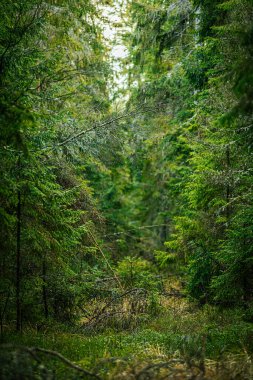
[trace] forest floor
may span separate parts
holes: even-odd
[[[253,324],[245,319],[242,309],[221,309],[216,306],[205,306],[200,308],[177,293],[173,297],[169,284],[166,293],[159,298],[160,309],[152,316],[142,315],[138,322],[129,324],[128,328],[116,328],[108,325],[103,328],[95,327],[91,330],[69,331],[59,326],[48,327],[41,331],[30,328],[24,330],[22,336],[6,332],[4,336],[4,342],[14,346],[35,347],[57,351],[77,365],[93,373],[97,373],[99,379],[139,380],[152,379],[218,379],[222,380],[231,379],[253,379],[253,359],[252,350]],[[82,378],[91,379],[95,377],[81,374],[73,368],[67,366],[56,358],[46,356],[40,353],[41,362],[39,366],[35,363],[32,370],[34,374],[39,373],[41,377],[19,377],[26,379],[77,379]],[[25,355],[21,356],[15,355],[15,366],[22,366],[25,372],[27,365]],[[173,291],[177,290],[177,283],[173,280]],[[44,370],[45,378],[41,375]]]

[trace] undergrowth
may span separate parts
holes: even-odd
[[[245,311],[241,309],[221,309],[216,306],[207,305],[201,308],[183,298],[175,296],[167,296],[166,294],[159,297],[160,309],[158,313],[135,324],[128,326],[127,330],[115,328],[106,324],[103,329],[88,331],[84,329],[76,330],[72,327],[72,332],[68,332],[59,325],[47,326],[41,331],[27,327],[23,334],[19,335],[7,331],[2,335],[1,364],[1,377],[8,380],[17,378],[26,379],[75,379],[83,377],[54,358],[48,358],[41,366],[29,367],[29,359],[24,355],[13,354],[13,350],[6,349],[6,343],[10,344],[14,347],[39,347],[56,351],[83,368],[96,373],[103,379],[143,379],[147,378],[155,379],[160,377],[186,379],[191,375],[199,379],[215,378],[220,379],[252,379],[253,331],[253,325],[245,320]],[[6,376],[7,368],[11,368],[11,372]],[[19,372],[26,371],[18,377]],[[12,351],[12,357],[8,354]]]

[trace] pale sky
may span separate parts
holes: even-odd
[[[103,24],[104,31],[104,35],[107,40],[110,47],[111,64],[114,72],[114,80],[113,89],[116,85],[119,88],[125,88],[127,80],[127,76],[122,74],[121,64],[121,60],[127,57],[128,53],[127,49],[124,45],[121,38],[121,34],[126,28],[122,21],[122,7],[125,8],[126,4],[126,0],[114,0],[113,6],[102,6],[103,14],[108,21],[108,23]]]

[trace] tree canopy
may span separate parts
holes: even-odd
[[[238,310],[252,323],[253,291],[253,189],[252,153],[253,69],[253,4],[251,0],[110,0],[45,0],[1,0],[0,5],[0,157],[1,171],[0,194],[0,322],[3,341],[4,332],[59,324],[79,328],[84,323],[93,331],[112,315],[129,312],[120,327],[135,328],[147,318],[154,318],[167,307],[162,300],[165,294],[183,298],[196,307],[218,307],[218,314],[229,309]],[[180,290],[165,291],[169,277],[180,279]],[[135,378],[150,378],[149,368]],[[40,354],[52,355],[64,361],[58,354],[41,350]],[[119,321],[115,318],[109,328],[119,328]]]

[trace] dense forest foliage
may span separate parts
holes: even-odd
[[[141,201],[144,211],[144,221],[152,220],[167,226],[157,231],[153,238],[165,244],[167,250],[154,253],[158,261],[164,267],[171,259],[180,260],[187,266],[188,281],[187,285],[188,293],[202,303],[209,302],[247,304],[252,299],[252,195],[251,191],[252,159],[251,153],[252,81],[252,2],[238,1],[229,2],[213,1],[192,2],[188,1],[170,2],[166,8],[163,2],[152,2],[132,3],[131,12],[134,25],[134,33],[131,43],[131,55],[133,63],[130,80],[133,87],[131,101],[159,106],[159,112],[155,112],[152,118],[144,118],[143,123],[148,126],[148,131],[138,146],[138,152],[142,157],[140,169],[142,173],[140,184],[148,183]]]
[[[0,42],[0,149],[1,171],[0,196],[0,320],[1,334],[0,357],[0,377],[4,379],[76,379],[80,378],[115,379],[253,379],[253,203],[253,149],[253,0],[114,0],[109,1],[83,0],[0,0]],[[116,43],[126,50],[116,64],[111,52]]]

